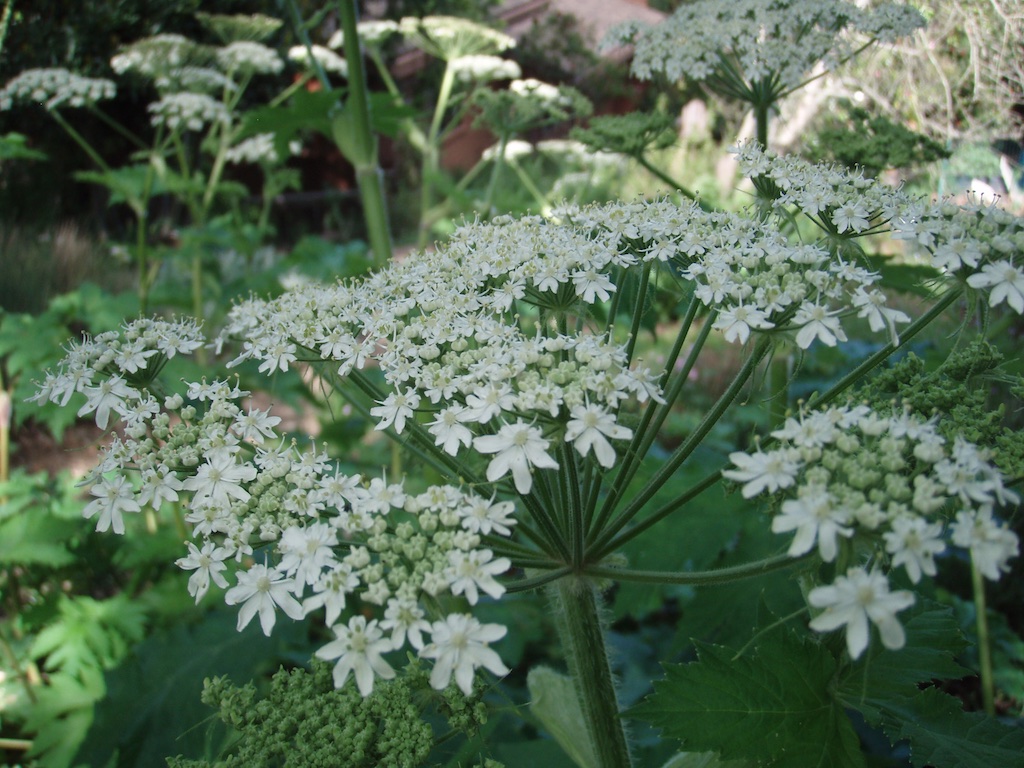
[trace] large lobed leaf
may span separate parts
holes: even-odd
[[[784,631],[775,631],[750,655],[736,658],[734,650],[707,644],[698,644],[698,662],[666,666],[666,679],[655,684],[655,693],[630,712],[662,728],[666,735],[679,739],[687,751],[717,751],[724,759],[744,759],[771,768],[861,768],[865,765],[856,733],[841,704],[832,696],[831,685],[836,673],[836,662],[822,646]]]

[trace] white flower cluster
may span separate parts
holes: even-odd
[[[98,78],[89,78],[77,75],[64,68],[29,69],[14,77],[0,92],[0,110],[8,110],[17,102],[34,102],[48,110],[52,110],[62,107],[84,107],[101,100],[113,98],[116,92],[115,84],[109,80]]]
[[[137,41],[126,47],[111,59],[111,67],[118,75],[130,72],[146,77],[153,78],[169,70],[177,69],[194,63],[200,48],[195,42],[181,35],[173,34],[161,34]]]
[[[268,163],[273,164],[278,162],[279,158],[274,143],[274,134],[270,133],[256,135],[242,141],[225,152],[225,160],[230,163]]]
[[[429,16],[421,18],[405,17],[399,22],[399,31],[409,43],[430,55],[445,61],[449,61],[471,55],[500,53],[515,46],[515,40],[507,35],[494,29],[467,19],[449,16]]]
[[[201,130],[204,125],[211,123],[229,124],[232,116],[226,106],[207,95],[199,93],[181,92],[166,95],[157,101],[150,104],[147,109],[151,114],[151,123],[155,126],[164,126],[171,130]]]
[[[557,86],[532,78],[514,80],[509,86],[510,91],[524,98],[539,101],[543,106],[556,107],[572,107],[572,99]]]
[[[513,161],[520,158],[530,156],[534,151],[534,146],[527,141],[519,140],[511,140],[505,144],[503,156],[505,160]],[[501,148],[501,142],[489,146],[481,153],[481,159],[488,161],[492,161],[496,159]]]
[[[220,72],[206,67],[187,66],[162,72],[154,77],[154,86],[161,92],[178,92],[183,91],[205,93],[225,92],[230,93],[237,90],[237,85],[229,78]]]
[[[348,78],[348,62],[328,48],[313,44],[308,50],[305,46],[294,46],[288,50],[288,59],[308,69],[312,69],[314,60],[326,71],[335,73],[343,77]],[[312,59],[310,53],[312,51]]]
[[[811,163],[795,155],[780,155],[770,150],[764,150],[757,141],[748,141],[733,150],[741,174],[752,179],[762,192],[772,200],[777,208],[792,206],[813,220],[828,233],[849,238],[876,233],[910,210],[917,202],[902,191],[843,167]]]
[[[512,502],[498,502],[452,486],[433,486],[419,493],[407,492],[402,483],[345,475],[316,448],[302,451],[282,439],[275,429],[281,419],[241,403],[248,393],[224,381],[186,383],[187,392],[156,399],[151,383],[168,358],[193,351],[203,340],[193,324],[140,320],[126,325],[121,333],[106,334],[72,347],[59,372],[48,375],[36,397],[66,404],[76,392],[87,398],[78,415],[95,413],[97,424],[106,429],[113,413],[123,422],[124,436],[115,436],[90,478],[93,498],[83,514],[97,518],[97,530],[124,533],[125,515],[171,503],[185,503],[194,539],[177,565],[192,572],[188,589],[198,602],[213,584],[226,589],[225,602],[239,606],[239,631],[258,615],[264,633],[272,632],[278,610],[296,620],[322,608],[338,639],[319,650],[320,657],[338,659],[334,678],[340,687],[352,672],[363,695],[371,693],[374,677],[390,678],[394,673],[381,654],[409,646],[423,657],[436,660],[431,682],[441,689],[453,678],[469,695],[475,669],[482,666],[499,675],[509,672],[488,644],[506,633],[500,625],[483,625],[458,610],[429,621],[425,606],[451,594],[475,606],[482,593],[498,599],[506,590],[496,579],[511,563],[483,545],[483,538],[509,536],[515,523]],[[352,600],[381,607],[381,617],[369,620],[361,614],[341,624],[341,614]]]
[[[369,20],[357,22],[357,32],[363,44],[370,46],[378,46],[390,36],[399,32],[399,26],[396,22],[389,20]],[[344,47],[344,30],[337,30],[326,43],[329,48],[338,49]]]
[[[1024,267],[1020,264],[1024,250],[1024,219],[997,207],[994,202],[986,204],[979,200],[965,205],[944,201],[931,204],[921,203],[903,213],[893,224],[894,238],[914,243],[928,253],[934,266],[965,280],[968,286],[987,294],[990,306],[994,307],[1005,302],[1019,314],[1024,314]]]
[[[329,287],[306,286],[269,302],[250,300],[232,310],[226,333],[243,341],[243,357],[261,360],[261,371],[284,369],[299,358],[330,361],[344,377],[372,365],[382,370],[388,390],[380,393],[370,413],[378,419],[377,428],[403,433],[412,427],[446,454],[472,461],[473,454],[489,457],[485,476],[492,483],[511,474],[517,492],[526,495],[533,489],[535,469],[558,468],[557,450],[563,439],[585,457],[592,453],[601,466],[612,467],[616,454],[612,442],[629,438],[632,432],[617,422],[616,414],[625,400],[660,396],[647,369],[627,367],[625,350],[604,334],[582,330],[557,332],[536,321],[516,322],[516,304],[567,308],[607,300],[616,289],[607,272],[636,261],[618,252],[609,233],[599,234],[531,217],[463,227],[443,249],[411,257],[362,280]]]
[[[886,296],[873,285],[880,279],[877,274],[814,244],[793,244],[773,225],[725,212],[706,213],[695,203],[685,208],[664,201],[616,206],[604,214],[585,213],[586,219],[596,226],[621,227],[623,237],[639,241],[635,247],[649,259],[670,260],[679,268],[679,277],[694,283],[697,299],[718,313],[713,325],[730,342],[746,343],[753,331],[793,333],[795,343],[804,350],[817,340],[831,347],[847,338],[842,325],[843,317],[854,314],[867,319],[872,330],[895,334],[895,325],[910,320],[904,313],[885,306]]]
[[[451,61],[449,65],[455,78],[461,82],[476,83],[500,80],[512,80],[521,77],[521,69],[515,61],[497,56],[482,54],[459,57]]]
[[[663,74],[673,81],[685,78],[700,81],[722,74],[726,65],[730,81],[738,76],[748,84],[769,79],[783,92],[799,85],[809,71],[820,61],[831,68],[851,52],[850,39],[842,33],[848,28],[882,41],[890,41],[909,34],[924,23],[919,13],[909,6],[885,4],[865,10],[846,0],[734,0],[725,4],[714,0],[699,0],[683,5],[665,21],[653,27],[643,28],[634,22],[611,31],[604,44],[609,47],[632,43],[635,47],[631,72],[640,79],[650,79],[656,74]]]
[[[219,65],[224,71],[230,74],[240,73],[244,75],[252,73],[261,74],[276,74],[282,71],[284,63],[276,51],[262,44],[251,41],[236,41],[216,51],[216,58]]]
[[[996,581],[1020,548],[1016,535],[992,516],[994,507],[1020,500],[1004,486],[1002,478],[984,450],[958,438],[951,446],[934,424],[906,411],[887,416],[862,405],[802,413],[771,434],[776,440],[771,449],[730,454],[734,469],[724,470],[723,476],[742,484],[743,497],[780,494],[783,501],[772,521],[773,532],[794,535],[788,551],[794,558],[815,550],[824,562],[848,561],[864,553],[876,563],[871,571],[852,566],[831,585],[811,590],[809,604],[825,611],[811,621],[811,628],[826,632],[846,625],[849,655],[859,657],[869,643],[869,620],[880,628],[883,644],[890,648],[901,648],[905,638],[894,613],[914,603],[909,591],[891,593],[882,567],[903,569],[913,584],[937,572],[934,558],[947,550],[946,533],[954,545],[967,548],[982,574]]]

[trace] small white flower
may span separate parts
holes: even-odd
[[[375,676],[388,680],[396,676],[393,668],[382,658],[382,654],[392,650],[392,641],[385,637],[376,620],[367,621],[364,616],[353,616],[347,626],[338,624],[333,627],[336,639],[314,652],[317,657],[326,660],[338,659],[333,671],[334,687],[341,689],[351,672],[354,676],[360,693],[364,698],[372,692]]]
[[[989,297],[989,305],[994,307],[1005,301],[1019,314],[1024,314],[1024,270],[1008,261],[1000,261],[984,265],[981,272],[972,275],[967,278],[967,284],[974,288],[992,288]]]
[[[893,555],[892,566],[897,567],[903,564],[912,583],[918,584],[923,574],[934,576],[937,572],[934,556],[943,552],[946,547],[941,538],[942,530],[942,523],[929,523],[923,518],[911,515],[900,515],[890,523],[892,530],[883,534],[887,551]]]
[[[972,560],[984,577],[993,581],[998,581],[1002,574],[1009,571],[1008,561],[1019,554],[1019,541],[1015,533],[1004,524],[1000,524],[992,517],[992,509],[990,505],[984,505],[975,512],[967,511],[960,511],[951,527],[953,544],[970,549]]]
[[[576,405],[571,410],[571,418],[567,424],[565,439],[572,442],[581,456],[586,456],[592,449],[601,467],[610,468],[614,466],[616,455],[614,450],[607,438],[622,440],[632,437],[632,431],[627,427],[617,424],[613,415],[596,404]]]
[[[813,589],[808,596],[808,601],[812,607],[826,610],[810,622],[810,627],[816,631],[827,632],[846,625],[847,647],[852,658],[857,659],[868,646],[870,622],[879,627],[883,646],[896,651],[905,644],[905,633],[895,614],[915,603],[912,592],[902,590],[891,592],[885,575],[877,571],[869,572],[859,566],[848,570],[846,576],[838,576],[833,584]]]
[[[302,619],[304,614],[302,607],[292,594],[294,586],[294,580],[283,578],[278,571],[262,564],[255,564],[247,571],[239,572],[237,586],[231,588],[225,595],[225,602],[229,605],[241,604],[236,630],[240,631],[246,627],[255,615],[259,614],[261,627],[266,636],[270,635],[276,620],[276,608],[281,608],[288,617],[297,620]]]
[[[484,454],[496,454],[489,464],[485,475],[489,482],[495,482],[511,470],[517,491],[524,495],[529,493],[532,487],[532,467],[558,469],[559,465],[547,452],[549,442],[538,429],[518,419],[514,424],[504,424],[497,434],[478,437],[474,440],[474,448]]]
[[[430,685],[437,690],[444,690],[449,684],[453,674],[459,687],[467,696],[471,695],[474,673],[477,668],[482,667],[499,676],[507,675],[510,670],[504,665],[496,652],[489,648],[489,644],[505,636],[507,628],[497,624],[483,625],[469,614],[450,614],[442,621],[433,622],[431,643],[421,650],[420,656],[436,660],[430,678]]]
[[[731,343],[737,341],[742,344],[746,343],[752,329],[763,329],[772,327],[772,323],[768,319],[767,313],[756,307],[740,304],[734,307],[726,306],[719,313],[712,327],[718,330],[722,330],[725,340]]]
[[[791,487],[800,468],[800,464],[789,450],[777,450],[766,453],[759,451],[753,454],[738,452],[731,453],[729,459],[739,469],[722,471],[724,478],[745,483],[741,492],[744,498],[752,498],[766,490],[770,493],[774,493],[780,489]]]
[[[123,474],[110,479],[103,477],[89,492],[97,498],[88,504],[83,511],[83,517],[90,519],[99,512],[96,530],[101,532],[111,529],[117,534],[123,534],[125,530],[122,512],[138,512],[142,509],[136,499],[133,487]]]
[[[483,535],[495,533],[505,536],[511,535],[511,527],[515,525],[515,521],[512,516],[515,510],[514,502],[506,501],[495,503],[475,495],[461,511],[461,525],[465,530]]]
[[[120,414],[124,412],[126,399],[138,396],[138,392],[127,385],[124,379],[117,375],[102,381],[97,386],[85,386],[82,390],[87,397],[87,401],[78,412],[79,417],[94,411],[97,426],[101,429],[106,429],[108,424],[111,411]]]
[[[194,596],[197,604],[207,592],[211,581],[221,588],[227,588],[227,582],[223,574],[226,569],[224,561],[231,555],[225,548],[219,547],[212,541],[207,541],[200,550],[191,542],[186,542],[190,555],[178,559],[175,564],[184,570],[194,570],[188,581],[189,594]]]
[[[441,410],[429,425],[428,430],[435,438],[435,445],[440,446],[448,455],[456,456],[461,445],[471,446],[473,436],[469,429],[462,423],[466,409],[457,403]]]
[[[207,502],[212,505],[219,505],[228,501],[229,497],[245,502],[250,498],[249,492],[244,489],[241,484],[256,479],[257,469],[251,465],[236,463],[230,454],[222,452],[210,456],[208,461],[199,467],[195,476],[185,479],[182,484],[183,489],[194,492],[193,507]]]
[[[413,417],[415,409],[419,406],[420,398],[413,388],[407,388],[404,393],[392,392],[377,406],[369,410],[372,416],[380,417],[380,422],[376,425],[375,430],[384,430],[393,425],[396,433],[401,433],[404,429],[406,420]]]
[[[796,343],[802,349],[808,349],[813,341],[817,339],[828,346],[836,346],[837,341],[846,341],[847,337],[841,327],[840,322],[835,312],[830,312],[826,307],[816,304],[802,305],[797,311],[793,321],[794,325],[801,326],[796,336]]]
[[[809,552],[817,541],[821,558],[827,562],[833,561],[837,554],[837,536],[849,537],[853,534],[848,514],[836,506],[831,494],[824,487],[811,485],[799,488],[798,498],[783,501],[781,513],[772,519],[772,532],[783,533],[796,530],[796,534],[788,551],[790,555],[796,557]]]
[[[454,595],[465,594],[470,605],[475,605],[479,599],[478,588],[494,598],[500,598],[506,591],[504,586],[493,578],[504,573],[511,567],[511,561],[507,558],[492,559],[494,554],[489,550],[480,550],[467,553],[456,550],[449,552],[451,591]]]

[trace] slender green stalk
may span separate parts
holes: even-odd
[[[979,672],[983,704],[986,713],[992,716],[996,715],[994,700],[994,682],[991,646],[991,640],[987,618],[987,611],[984,578],[972,555],[971,564],[972,586],[976,617],[976,629],[978,638]]]
[[[426,136],[423,151],[421,176],[420,215],[421,219],[418,245],[422,248],[426,246],[430,231],[426,226],[426,216],[433,203],[433,187],[440,168],[440,137],[444,116],[447,111],[454,83],[455,74],[450,62],[446,62],[446,66],[442,79],[431,123]]]
[[[4,6],[3,12],[0,16],[0,51],[2,51],[4,42],[8,31],[11,17],[13,12],[14,0],[7,0]]]
[[[487,218],[490,218],[493,210],[493,201],[502,169],[506,163],[505,154],[509,137],[503,133],[499,139],[498,149],[492,161],[492,166],[491,173],[488,183],[483,204],[484,213]]]
[[[0,750],[23,751],[27,751],[31,749],[33,745],[33,742],[29,740],[6,738],[0,738]]]
[[[555,614],[565,652],[570,673],[583,715],[591,750],[597,761],[594,768],[629,768],[631,764],[623,723],[619,713],[617,696],[607,651],[596,591],[591,583],[583,578],[570,576],[557,581],[551,589]]]
[[[104,172],[110,172],[110,167],[85,139],[62,117],[58,111],[54,109],[48,112],[53,118],[83,150],[98,167]]]
[[[653,164],[643,155],[634,155],[635,159],[639,162],[641,166],[672,188],[678,191],[686,197],[696,202],[704,210],[710,212],[715,208],[700,200],[696,194],[688,188]]]
[[[596,566],[588,566],[583,573],[590,577],[642,583],[699,586],[719,585],[756,577],[788,567],[798,562],[798,559],[786,554],[781,554],[750,563],[724,568],[704,571],[682,572],[634,570],[623,568]]]
[[[949,291],[927,312],[902,331],[897,343],[889,343],[866,359],[821,396],[811,398],[804,408],[821,408],[831,402],[865,376],[868,372],[882,363],[895,351],[905,345],[932,322],[963,294],[962,287]]]
[[[532,576],[522,579],[505,583],[506,592],[511,593],[530,591],[534,590],[541,586],[549,584],[565,576],[567,576],[572,572],[572,568],[568,566],[563,566],[539,575]]]
[[[637,515],[650,499],[664,486],[702,441],[733,403],[772,343],[770,337],[765,336],[760,339],[754,350],[728,387],[699,425],[679,447],[675,449],[653,476],[625,508],[618,514],[601,534],[595,545],[595,549],[602,550],[609,540],[633,518]]]

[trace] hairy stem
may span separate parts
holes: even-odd
[[[589,743],[596,760],[594,768],[629,768],[631,764],[623,724],[619,712],[616,692],[608,656],[598,602],[599,596],[591,583],[585,578],[570,576],[557,581],[552,589],[556,617],[570,672],[584,718]]]

